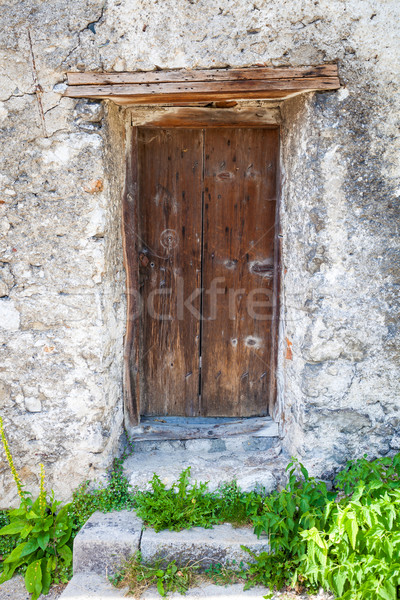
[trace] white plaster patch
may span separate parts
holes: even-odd
[[[5,216],[4,218],[0,219],[0,235],[6,235],[10,228],[10,224],[7,218]]]
[[[86,229],[87,236],[90,237],[98,236],[99,237],[104,235],[106,220],[104,211],[101,207],[97,207],[90,213],[89,222]]]
[[[53,163],[60,164],[66,164],[73,158],[83,149],[86,147],[91,150],[94,149],[98,149],[102,143],[102,138],[97,134],[73,134],[69,135],[61,136],[58,141],[51,146],[48,150],[44,151],[42,157],[45,164]]]
[[[339,101],[342,101],[346,99],[349,95],[349,90],[346,88],[344,87],[340,89],[337,94]]]
[[[13,93],[16,87],[16,84],[6,75],[0,75],[0,99],[3,100],[7,100]]]
[[[5,122],[8,115],[8,111],[6,107],[4,102],[0,102],[0,124],[2,124]]]
[[[50,163],[65,164],[70,160],[71,154],[70,148],[64,144],[58,144],[53,150],[49,150],[43,153],[43,162],[46,164]]]
[[[0,328],[11,331],[19,329],[20,325],[20,314],[16,308],[13,300],[7,299],[0,299]]]

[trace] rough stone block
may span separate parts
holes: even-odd
[[[139,548],[140,539],[142,530],[142,520],[137,517],[134,512],[126,511],[107,513],[97,512],[93,514],[75,538],[73,550],[73,569],[74,575],[83,572],[93,572],[99,574],[113,574],[125,560],[129,559]]]
[[[143,532],[141,543],[141,552],[143,561],[148,564],[160,559],[165,564],[175,559],[178,565],[183,566],[189,563],[198,563],[202,569],[214,563],[228,564],[232,565],[234,560],[237,566],[242,562],[246,564],[252,562],[249,554],[240,547],[245,546],[257,553],[269,550],[269,545],[266,537],[257,539],[250,528],[235,528],[230,524],[223,524],[210,529],[206,529],[198,527],[177,532],[167,531],[156,532],[150,527]]]

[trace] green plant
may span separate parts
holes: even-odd
[[[208,483],[190,483],[190,466],[180,474],[177,481],[169,490],[156,473],[150,482],[151,490],[146,492],[138,492],[135,496],[135,506],[138,516],[158,531],[164,529],[179,530],[196,526],[209,527],[222,522],[229,522],[236,526],[251,523],[253,518],[262,511],[264,496],[254,492],[246,493],[241,491],[236,482],[225,484],[212,493],[208,491]]]
[[[17,544],[19,539],[19,535],[11,536],[0,536],[0,561],[14,549]],[[9,511],[4,510],[0,510],[0,529],[6,525],[10,522],[8,514]]]
[[[207,492],[207,483],[189,484],[190,472],[190,466],[181,473],[178,480],[169,490],[155,473],[150,483],[152,490],[148,492],[138,492],[135,497],[135,507],[138,516],[157,531],[164,529],[177,530],[195,526],[210,527],[218,521],[215,511],[215,503],[212,496]]]
[[[385,457],[379,458],[373,461],[368,461],[367,453],[360,459],[352,460],[348,461],[345,468],[336,475],[335,484],[339,490],[343,490],[346,495],[352,494],[356,487],[362,483],[366,492],[376,496],[399,487],[400,481],[400,453],[392,457]]]
[[[365,487],[360,485],[349,502],[342,500],[339,504],[332,502],[327,505],[324,517],[325,529],[321,531],[315,526],[300,534],[307,543],[307,549],[299,569],[313,586],[322,586],[333,591],[339,600],[395,600],[399,597],[396,592],[400,583],[400,489],[390,490],[376,499],[365,493]]]
[[[14,536],[18,535],[21,541],[7,556],[2,564],[2,572],[0,578],[0,584],[11,578],[17,568],[26,567],[25,576],[25,582],[28,592],[32,593],[32,600],[36,600],[41,593],[47,594],[53,579],[62,577],[61,570],[65,571],[70,566],[72,559],[71,539],[72,525],[68,512],[69,506],[65,506],[59,510],[60,502],[55,501],[53,491],[48,499],[44,484],[45,477],[44,466],[40,464],[40,492],[38,498],[33,502],[29,493],[25,491],[14,465],[12,457],[4,431],[2,420],[0,416],[0,433],[7,458],[18,492],[21,502],[19,508],[9,511],[8,515],[9,523],[0,528],[0,536]]]
[[[271,553],[262,553],[257,556],[250,552],[255,562],[249,566],[249,580],[248,585],[259,583],[280,588],[288,581],[292,580],[306,548],[305,540],[300,536],[300,531],[314,526],[319,523],[327,503],[334,498],[336,494],[328,491],[325,483],[316,481],[296,459],[292,459],[286,470],[290,472],[287,486],[281,492],[275,491],[265,499],[262,514],[253,516],[254,532],[259,536],[264,533],[268,534],[270,543]]]
[[[221,563],[216,563],[212,564],[204,570],[205,577],[211,580],[216,585],[220,585],[224,586],[245,581],[246,577],[246,573],[244,569],[244,564],[242,561],[238,566],[234,560],[231,564],[222,565]]]
[[[128,585],[130,592],[137,598],[149,587],[155,584],[160,595],[164,597],[169,593],[176,592],[183,594],[187,591],[194,581],[197,571],[196,565],[192,564],[184,567],[178,567],[175,560],[171,561],[167,565],[163,565],[160,560],[153,565],[149,566],[142,563],[141,555],[139,551],[124,567],[122,571],[113,576],[110,580],[114,585]]]
[[[215,505],[215,514],[219,522],[228,522],[236,526],[250,524],[256,516],[262,514],[265,498],[265,493],[247,492],[243,492],[238,485],[236,481],[232,481],[219,487],[211,496]]]

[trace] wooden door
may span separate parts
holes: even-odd
[[[271,361],[275,223],[276,185],[276,165],[278,137],[278,130],[244,129],[207,129],[205,133],[203,286],[205,290],[204,299],[204,319],[202,323],[202,353],[201,389],[202,413],[212,416],[244,416],[263,415],[267,413],[269,387],[271,383]],[[216,309],[210,305],[217,296]]]
[[[203,129],[177,129],[143,128],[138,133],[139,256],[140,288],[143,303],[141,322],[140,361],[141,415],[226,416],[251,416],[267,414],[268,399],[274,380],[272,372],[273,314],[275,215],[279,129],[214,127]]]
[[[199,414],[200,299],[201,273],[202,186],[203,170],[203,134],[201,130],[174,129],[141,129],[138,134],[139,222],[139,284],[142,298],[141,331],[140,384],[141,413],[149,415],[182,415],[195,416]],[[185,309],[181,302],[194,292],[193,311]]]

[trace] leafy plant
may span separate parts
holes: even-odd
[[[369,462],[366,454],[360,459],[348,461],[345,468],[337,474],[335,481],[336,486],[339,490],[343,490],[346,495],[352,494],[358,484],[364,484],[364,491],[376,496],[399,487],[400,481],[400,453],[392,457],[383,457]]]
[[[265,498],[264,492],[256,493],[255,491],[249,492],[243,492],[238,485],[236,481],[232,481],[221,486],[211,495],[215,504],[215,512],[216,516],[220,522],[228,522],[236,526],[251,524],[256,516],[261,514],[264,506]]]
[[[16,535],[14,536],[0,536],[0,560],[1,560],[14,549],[18,542],[20,536]],[[6,525],[10,522],[8,514],[9,511],[4,510],[0,510],[0,529]]]
[[[365,493],[365,487],[360,485],[350,502],[343,501],[339,504],[332,502],[327,505],[324,516],[325,530],[320,531],[316,526],[300,533],[301,537],[307,542],[307,549],[300,567],[302,573],[315,587],[320,585],[333,591],[339,600],[394,600],[398,597],[396,591],[400,583],[400,521],[399,517],[400,499],[400,489],[390,491],[376,499]]]
[[[255,562],[249,566],[249,579],[248,588],[252,584],[260,583],[266,585],[281,587],[288,581],[292,580],[306,549],[306,542],[300,535],[301,531],[319,524],[327,504],[336,494],[328,491],[325,483],[317,481],[309,475],[305,467],[299,463],[295,458],[286,469],[289,473],[289,480],[287,485],[281,492],[275,491],[264,500],[262,515],[253,516],[254,532],[259,536],[266,533],[269,537],[271,554],[264,552],[257,556],[250,552]]]
[[[245,581],[247,575],[245,571],[244,563],[240,562],[238,566],[235,560],[230,564],[223,565],[220,563],[216,563],[212,564],[204,570],[204,575],[216,585],[220,585],[224,586]]]
[[[207,483],[193,484],[189,483],[191,469],[189,467],[182,472],[177,481],[169,490],[161,480],[155,473],[150,483],[152,491],[146,492],[138,492],[135,497],[135,504],[137,515],[142,518],[146,524],[150,524],[157,531],[164,529],[177,530],[194,526],[210,527],[218,521],[215,512],[215,504],[207,489]]]
[[[0,584],[11,578],[17,568],[26,567],[25,576],[25,582],[28,592],[32,593],[32,600],[36,600],[41,593],[47,594],[53,579],[60,578],[60,567],[65,571],[72,562],[71,534],[72,530],[72,524],[68,513],[69,505],[65,506],[59,510],[60,502],[56,501],[52,491],[49,500],[44,486],[45,472],[42,463],[40,477],[40,492],[38,498],[33,502],[29,493],[24,490],[22,483],[15,468],[4,431],[2,419],[0,417],[0,432],[9,465],[15,481],[21,502],[19,508],[10,511],[8,515],[9,523],[0,528],[0,536],[14,536],[18,535],[21,541],[7,556],[2,564],[2,572],[0,578]]]
[[[242,492],[235,481],[222,486],[213,493],[209,492],[207,483],[190,483],[190,466],[180,474],[177,481],[169,490],[156,473],[150,482],[151,490],[146,492],[138,492],[135,496],[135,506],[138,516],[158,531],[163,529],[178,530],[198,526],[209,528],[216,524],[223,522],[230,522],[236,526],[251,523],[253,517],[261,512],[265,497],[254,492],[248,493]]]
[[[167,565],[163,567],[161,561],[156,562],[153,566],[148,566],[142,563],[141,555],[139,551],[125,566],[122,571],[110,579],[111,582],[120,586],[128,585],[130,591],[135,597],[139,597],[150,586],[155,585],[160,595],[165,597],[168,593],[177,592],[184,594],[193,583],[197,572],[196,564],[190,564],[184,567],[177,567],[175,559]]]

